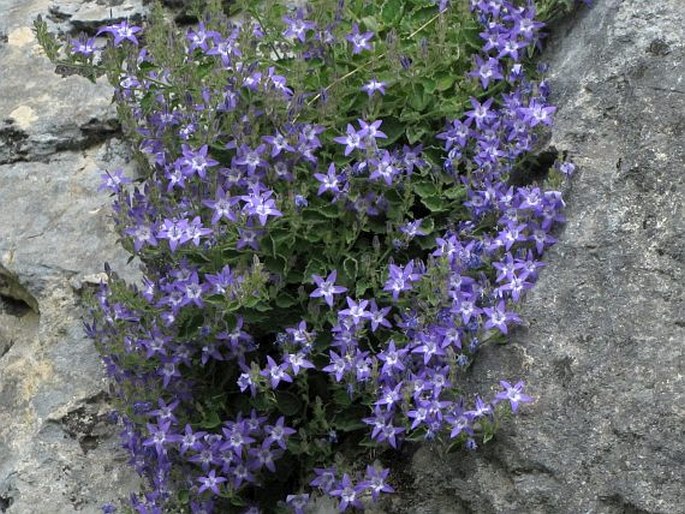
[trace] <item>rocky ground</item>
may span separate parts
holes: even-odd
[[[379,510],[405,514],[516,513],[685,514],[685,304],[685,67],[685,16],[681,0],[596,0],[595,6],[558,25],[546,53],[554,99],[559,107],[550,145],[571,155],[580,170],[566,195],[568,221],[538,283],[525,302],[523,317],[528,323],[507,346],[485,349],[469,377],[471,390],[486,392],[500,379],[525,380],[536,400],[478,453],[443,456],[427,445],[408,455],[399,493]],[[129,167],[110,100],[111,88],[75,76],[59,79],[38,49],[30,27],[39,13],[66,29],[89,29],[112,17],[143,17],[145,8],[141,1],[37,0],[0,0],[0,193],[0,513],[96,514],[102,503],[125,496],[137,481],[117,449],[116,430],[106,423],[106,386],[95,350],[83,334],[79,321],[81,291],[97,280],[105,260],[130,279],[137,275],[117,246],[107,219],[108,198],[97,192],[100,168]]]

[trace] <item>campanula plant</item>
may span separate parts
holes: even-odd
[[[303,512],[313,494],[335,497],[341,511],[352,510],[395,490],[384,457],[407,441],[435,440],[445,447],[474,449],[491,438],[500,419],[531,401],[522,382],[501,381],[492,397],[466,397],[459,384],[482,345],[502,340],[520,319],[514,308],[539,275],[541,256],[555,241],[551,231],[563,221],[561,193],[545,188],[574,172],[572,163],[559,161],[545,182],[516,185],[509,179],[535,148],[540,132],[551,125],[555,108],[548,103],[549,89],[530,62],[544,27],[538,13],[554,14],[564,2],[386,0],[380,4],[361,0],[322,0],[291,7],[275,2],[237,2],[228,17],[217,1],[197,13],[198,23],[187,30],[168,23],[158,6],[144,28],[122,20],[60,45],[39,20],[35,30],[48,56],[94,80],[104,73],[114,87],[119,117],[139,165],[139,177],[125,177],[120,170],[105,170],[102,187],[112,195],[113,219],[123,247],[143,265],[143,283],[127,284],[107,267],[108,279],[94,296],[86,325],[116,386],[116,403],[130,462],[146,481],[146,490],[130,497],[133,512]]]

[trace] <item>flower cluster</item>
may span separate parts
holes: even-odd
[[[360,465],[339,450],[360,443],[392,451],[408,440],[445,439],[473,449],[489,438],[504,403],[512,412],[531,400],[521,383],[500,382],[501,390],[488,400],[478,395],[471,404],[458,385],[482,345],[502,337],[521,320],[513,308],[536,281],[544,251],[555,242],[552,229],[563,220],[561,194],[540,184],[514,185],[509,179],[553,117],[546,82],[532,80],[525,57],[539,43],[541,24],[533,4],[471,0],[472,17],[441,1],[431,22],[439,23],[435,44],[451,44],[447,27],[473,35],[481,52],[452,64],[462,70],[466,109],[446,110],[454,78],[437,67],[420,87],[414,85],[431,44],[414,37],[427,27],[420,2],[409,2],[404,20],[417,18],[402,37],[396,34],[397,13],[384,7],[376,24],[368,22],[371,6],[338,1],[333,8],[274,11],[271,25],[255,12],[236,22],[215,11],[180,37],[158,20],[145,30],[123,22],[100,29],[111,38],[104,50],[85,37],[69,43],[76,62],[105,68],[115,87],[119,111],[145,173],[135,182],[116,171],[103,174],[103,189],[113,194],[113,217],[124,247],[142,262],[145,278],[139,286],[128,285],[111,270],[96,295],[86,331],[96,343],[117,391],[123,443],[136,470],[148,480],[147,491],[130,499],[135,512],[254,512],[273,504],[301,514],[313,493],[333,496],[342,512],[393,491],[389,470],[378,460]],[[549,173],[569,177],[574,165],[560,161]],[[354,23],[344,20],[345,8],[361,9]],[[366,66],[379,56],[388,56],[387,68]]]

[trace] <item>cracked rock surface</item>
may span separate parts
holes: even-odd
[[[98,191],[100,170],[128,166],[126,148],[115,138],[119,130],[111,103],[112,88],[104,82],[94,85],[79,76],[60,78],[39,50],[30,28],[37,14],[48,15],[54,3],[40,0],[0,0],[0,145],[0,512],[11,514],[96,514],[103,503],[128,496],[138,479],[126,465],[126,457],[119,449],[118,428],[107,423],[108,404],[101,362],[90,340],[83,335],[81,291],[89,283],[98,283],[105,260],[130,279],[136,279],[135,267],[126,265],[127,256],[117,247],[107,214],[108,198]],[[94,4],[84,1],[73,17]]]
[[[685,14],[682,1],[599,0],[559,26],[543,58],[549,65],[552,100],[558,107],[550,145],[569,153],[579,170],[566,196],[568,221],[559,241],[545,258],[548,263],[535,287],[528,295],[521,315],[529,326],[517,330],[509,346],[486,349],[476,360],[468,381],[473,392],[486,392],[500,380],[524,380],[537,402],[504,426],[495,439],[475,454],[460,453],[443,457],[427,445],[414,453],[404,491],[389,503],[386,512],[413,514],[509,513],[600,514],[685,514],[685,67]]]
[[[595,0],[595,6],[558,25],[545,55],[557,112],[550,145],[570,154],[579,170],[566,196],[568,224],[550,253],[536,288],[528,296],[521,316],[529,325],[516,331],[509,346],[483,349],[468,378],[471,391],[486,393],[500,380],[525,380],[537,403],[522,408],[520,416],[505,424],[494,440],[476,453],[442,455],[428,445],[398,458],[398,493],[373,510],[390,514],[538,514],[685,514],[685,275],[685,44],[683,0]],[[97,514],[103,503],[127,496],[138,482],[118,448],[117,428],[108,424],[106,387],[99,358],[81,330],[81,288],[96,282],[106,260],[123,277],[134,281],[137,273],[117,246],[107,218],[108,197],[97,193],[100,170],[129,166],[110,102],[112,89],[104,82],[94,85],[77,76],[59,78],[37,48],[30,26],[39,13],[70,31],[92,30],[110,17],[144,16],[146,2],[127,0],[0,0],[0,176],[0,514]],[[336,509],[322,501],[317,512],[332,512]]]

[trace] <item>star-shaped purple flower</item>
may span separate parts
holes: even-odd
[[[352,32],[347,35],[345,39],[350,42],[353,46],[353,54],[358,54],[365,50],[371,50],[372,46],[370,42],[374,35],[373,32],[360,33],[359,29],[358,24],[354,23],[352,28]]]
[[[333,307],[333,295],[342,293],[348,290],[347,288],[340,286],[336,286],[335,283],[337,276],[337,270],[333,270],[325,280],[319,275],[312,275],[312,278],[318,287],[310,295],[310,297],[324,297],[325,301],[329,307]]]
[[[365,147],[364,139],[367,135],[366,130],[362,128],[357,132],[352,125],[348,123],[345,136],[340,136],[333,139],[334,141],[347,146],[343,155],[348,156],[354,149],[364,149]]]
[[[103,27],[97,32],[96,36],[106,32],[111,33],[114,37],[114,46],[119,46],[125,39],[137,46],[138,44],[138,40],[134,35],[142,30],[140,27],[130,26],[126,20],[125,20],[120,23]]]
[[[513,412],[516,413],[518,408],[519,403],[529,403],[533,402],[533,398],[523,393],[524,386],[524,382],[520,381],[513,386],[508,381],[500,381],[500,385],[506,390],[499,393],[495,396],[494,402],[498,402],[504,400],[509,400]]]

